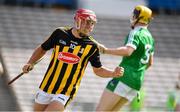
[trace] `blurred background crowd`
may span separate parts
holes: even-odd
[[[95,28],[93,35],[95,39],[109,47],[115,47],[123,45],[124,39],[130,29],[129,19],[134,6],[141,4],[146,6],[152,9],[154,17],[153,21],[149,26],[149,28],[152,33],[156,43],[155,48],[156,49],[154,63],[153,67],[146,73],[142,93],[142,99],[140,103],[133,102],[125,106],[123,110],[154,111],[172,111],[180,97],[179,91],[180,85],[180,41],[179,31],[180,33],[180,0],[101,0],[0,0],[0,111],[32,111],[32,105],[34,101],[34,95],[38,87],[40,81],[43,77],[45,71],[48,63],[51,52],[49,52],[39,64],[35,66],[35,69],[28,74],[19,79],[10,86],[6,83],[21,72],[21,68],[33,51],[35,46],[39,44],[56,28],[60,26],[73,25],[73,16],[75,10],[79,8],[87,8],[96,12],[98,20],[98,22]],[[75,99],[67,109],[70,111],[94,111],[101,94],[106,83],[110,79],[106,79],[95,76],[90,67],[87,67],[84,78],[81,83],[81,86]],[[104,65],[110,68],[113,68],[119,64],[121,57],[113,56],[102,54],[101,59]]]

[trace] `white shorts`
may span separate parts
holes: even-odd
[[[116,86],[113,92],[112,90],[111,90],[107,88],[106,89],[111,91],[116,94],[129,100],[130,101],[132,101],[137,95],[139,91],[136,90],[131,88],[125,84],[120,81],[118,81],[117,85],[113,85],[111,86]]]
[[[35,98],[35,102],[41,104],[48,104],[52,102],[53,101],[59,101],[61,103],[65,106],[70,97],[63,94],[49,94],[39,89],[36,94]]]

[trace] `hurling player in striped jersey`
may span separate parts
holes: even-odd
[[[102,66],[100,59],[99,50],[96,43],[91,40],[90,37],[92,38],[90,35],[97,21],[95,13],[93,11],[86,9],[78,9],[76,12],[74,17],[75,25],[74,27],[60,27],[54,30],[54,31],[49,38],[36,48],[29,60],[23,67],[23,72],[28,73],[33,67],[34,63],[42,57],[48,50],[53,49],[53,50],[49,66],[40,85],[37,93],[35,99],[34,111],[63,111],[69,102],[73,99],[76,94],[88,63],[89,61],[91,65],[95,74],[101,77],[119,77],[123,75],[123,68],[118,66],[114,70],[110,70]]]

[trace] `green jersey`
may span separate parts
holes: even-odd
[[[124,68],[124,73],[123,77],[119,77],[118,79],[125,84],[134,89],[139,90],[140,90],[142,83],[144,79],[144,73],[148,65],[149,59],[151,54],[152,55],[153,55],[154,49],[154,40],[151,34],[148,30],[147,28],[143,27],[137,27],[130,31],[130,32],[126,38],[125,42],[125,46],[130,46],[135,49],[131,56],[124,56],[122,60],[122,61],[119,66],[125,67]]]

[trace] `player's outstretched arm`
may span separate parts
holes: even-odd
[[[104,47],[104,50],[102,46],[101,45],[101,51],[103,51],[103,53],[108,54],[120,56],[130,56],[133,52],[135,49],[129,46],[125,46],[114,48],[108,48]]]

